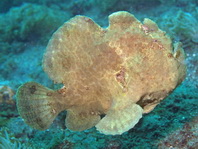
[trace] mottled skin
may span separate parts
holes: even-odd
[[[127,126],[134,118],[130,118],[130,109],[136,107],[132,112],[135,118],[135,112],[144,113],[148,113],[182,82],[185,76],[184,54],[180,43],[176,43],[173,48],[171,39],[164,32],[160,30],[155,23],[148,19],[144,20],[143,24],[137,20],[134,16],[126,12],[117,12],[109,16],[109,28],[102,28],[89,18],[84,16],[77,16],[68,21],[56,31],[49,42],[44,58],[43,64],[45,72],[57,83],[63,83],[64,87],[57,91],[51,91],[36,83],[31,82],[23,85],[18,92],[18,108],[21,115],[30,126],[42,130],[48,128],[55,117],[60,111],[67,110],[66,126],[72,130],[81,131],[92,127],[99,123],[98,130],[106,134],[120,134],[130,129],[131,125],[123,131],[120,127]],[[44,109],[45,115],[50,115],[47,121],[43,114],[34,111],[34,107],[29,106],[32,112],[31,114],[27,114],[27,107],[30,103],[32,106],[37,103],[32,101],[37,99],[41,102],[36,107],[40,106],[40,110]],[[114,124],[113,119],[103,119],[100,124],[100,116],[106,114],[111,118],[111,115],[124,115],[120,125]],[[32,84],[36,87],[35,92],[31,93]],[[49,108],[43,108],[46,104]],[[137,122],[141,118],[140,113]],[[129,109],[125,113],[124,109]],[[31,98],[26,96],[32,95]],[[45,101],[43,105],[42,99]],[[125,121],[124,119],[130,119]]]

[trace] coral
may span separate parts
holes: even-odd
[[[3,85],[2,87],[0,84],[0,103],[14,104],[15,103],[13,99],[13,95],[15,94],[13,90],[8,86]]]
[[[0,136],[0,148],[5,149],[21,149],[21,144],[17,142],[11,143],[10,139],[9,138],[8,136],[7,138],[8,134],[7,136],[6,134],[6,138],[4,138]]]
[[[12,104],[8,103],[1,103],[0,106],[1,111],[0,112],[0,126],[4,126],[13,118],[18,116],[18,113],[16,107],[15,102],[11,103]]]
[[[60,144],[57,146],[56,147],[56,148],[63,149],[69,149],[73,148],[74,144],[73,146],[73,143],[70,142],[66,140],[64,141]]]
[[[16,109],[16,103],[13,97],[15,94],[15,92],[7,85],[5,85],[9,82],[0,82],[0,110],[1,108],[0,113],[0,126],[4,126],[10,121],[12,117],[18,116]]]
[[[169,148],[180,149],[194,149],[198,147],[198,141],[197,143],[198,137],[198,117],[196,117],[190,122],[186,123],[183,127],[178,130],[175,131],[170,134],[159,143],[158,146],[159,149]]]
[[[102,28],[89,18],[84,16],[77,16],[73,18],[60,27],[52,37],[47,47],[43,63],[45,72],[56,82],[65,84],[61,89],[54,91],[34,82],[26,83],[19,88],[17,94],[17,104],[20,115],[24,118],[25,122],[34,128],[41,130],[47,129],[59,112],[67,109],[66,127],[75,131],[81,131],[95,126],[101,133],[114,135],[123,133],[134,127],[141,117],[143,113],[148,113],[154,109],[159,103],[183,81],[185,74],[184,53],[179,42],[173,45],[169,37],[165,35],[165,32],[161,31],[154,22],[146,18],[143,23],[139,22],[134,16],[127,12],[117,12],[109,16],[109,20],[110,26],[106,29]],[[103,119],[99,116],[106,114]]]
[[[193,14],[179,10],[176,14],[176,15],[170,18],[170,16],[173,12],[171,11],[167,13],[164,14],[158,21],[160,26],[166,30],[171,36],[178,40],[182,40],[186,43],[187,42],[192,42],[197,44],[198,42],[198,28],[197,23],[198,25],[198,20],[196,16],[195,15],[197,15],[198,15],[198,9],[196,9],[194,13],[195,14],[194,16]],[[163,23],[165,22],[160,19],[166,20],[166,23]]]
[[[8,49],[12,47],[8,46],[11,44],[36,41],[37,42],[42,42],[47,41],[49,37],[57,28],[59,26],[69,17],[69,14],[61,11],[59,10],[55,10],[48,8],[44,6],[33,4],[24,3],[22,6],[18,7],[11,8],[8,13],[0,15],[0,44],[2,44],[1,48],[5,50],[2,51],[8,51]],[[16,50],[18,49],[13,49]]]
[[[8,134],[7,130],[3,130],[5,131],[0,132],[0,148],[3,149],[23,149],[27,147],[23,145],[19,142],[15,140],[17,139],[13,137],[10,137],[10,134]],[[30,145],[28,148],[31,149]]]

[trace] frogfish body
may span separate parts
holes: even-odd
[[[112,13],[109,17],[109,27],[103,28],[98,25],[90,18],[83,16],[76,16],[65,23],[54,33],[48,44],[43,61],[43,66],[44,70],[54,82],[65,84],[60,90],[52,90],[34,82],[28,82],[19,87],[17,94],[17,106],[20,114],[27,124],[36,129],[43,130],[47,129],[60,112],[66,110],[67,112],[65,123],[68,129],[76,131],[82,131],[94,127],[103,134],[111,135],[122,134],[135,126],[138,122],[144,113],[148,113],[177,87],[185,78],[186,67],[184,61],[184,52],[180,43],[173,44],[170,38],[162,31],[158,27],[156,23],[146,18],[142,23],[135,18],[132,14],[124,11]]]

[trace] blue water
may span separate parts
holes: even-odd
[[[183,149],[193,149],[198,148],[198,77],[198,1],[193,0],[102,0],[33,0],[1,0],[0,3],[0,149],[29,149],[33,148],[38,149],[130,149],[154,149],[159,148],[164,149],[168,148]],[[19,115],[16,106],[16,92],[18,87],[25,82],[32,81],[38,82],[50,88],[55,89],[61,85],[55,85],[48,77],[42,68],[42,60],[45,49],[50,38],[55,31],[65,22],[76,15],[84,15],[92,18],[95,22],[104,27],[108,27],[108,16],[112,13],[117,11],[128,11],[141,21],[145,18],[150,18],[158,24],[159,28],[166,32],[174,42],[182,41],[186,56],[187,73],[186,78],[178,88],[164,100],[150,113],[145,115],[135,127],[121,135],[112,136],[99,133],[95,128],[80,132],[71,131],[65,127],[64,122],[66,112],[60,113],[48,130],[44,131],[39,131],[28,126]]]

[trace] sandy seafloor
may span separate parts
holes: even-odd
[[[0,5],[0,100],[0,149],[29,149],[33,148],[38,149],[132,149],[194,149],[198,148],[198,1],[194,0],[97,0],[5,0],[1,0]],[[122,135],[110,136],[101,134],[94,128],[81,132],[74,132],[67,129],[64,125],[64,121],[66,112],[62,112],[56,119],[49,129],[45,131],[39,131],[31,128],[23,122],[17,111],[15,94],[19,86],[28,81],[35,81],[54,89],[61,85],[54,85],[53,83],[44,72],[42,68],[42,58],[47,44],[51,36],[56,29],[73,16],[78,15],[85,15],[90,17],[103,27],[108,27],[108,15],[119,10],[128,11],[136,16],[141,21],[146,17],[155,21],[161,29],[165,31],[170,35],[174,42],[181,41],[186,54],[187,76],[181,85],[155,108],[151,113],[145,115],[135,127]]]

